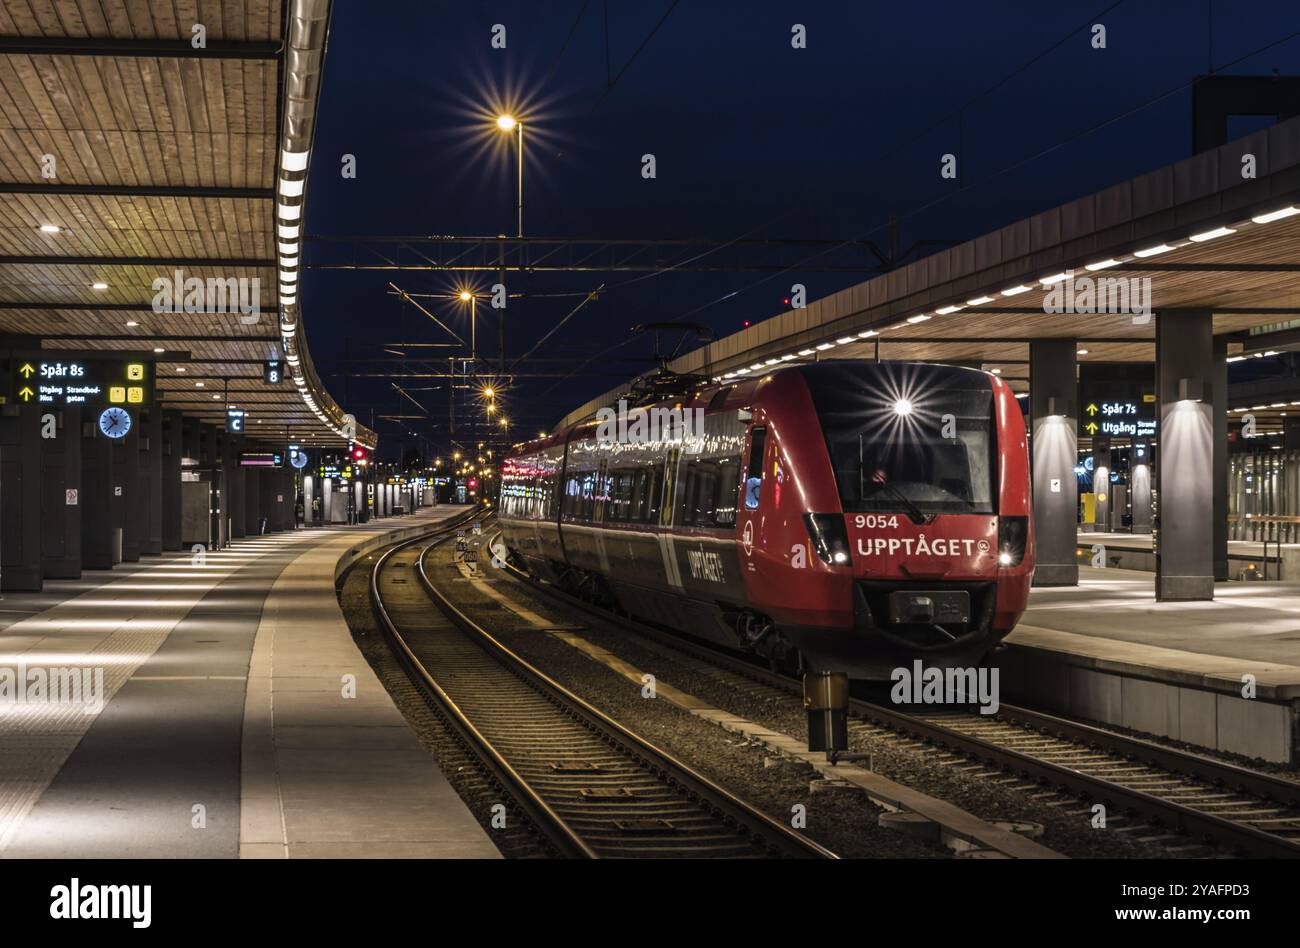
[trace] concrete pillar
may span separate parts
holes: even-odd
[[[121,443],[101,435],[93,418],[84,426],[81,446],[82,482],[80,496],[82,563],[83,569],[111,569],[119,556],[117,531],[123,528],[125,509],[124,491],[117,490],[121,485],[115,480],[115,472],[121,468],[113,462]]]
[[[313,504],[316,499],[316,475],[304,472],[302,479],[303,489],[304,524],[309,527],[316,526],[313,511]]]
[[[140,428],[138,412],[132,412],[132,425],[130,431],[118,441],[113,450],[113,475],[114,497],[120,496],[123,505],[122,530],[122,561],[127,562],[139,562],[146,527],[143,521],[145,508],[139,487]]]
[[[266,469],[259,469],[259,518],[266,518],[267,524],[266,529],[268,533],[276,529],[273,514],[275,491],[275,485],[270,471]]]
[[[1212,317],[1208,310],[1171,310],[1158,313],[1156,330],[1157,394],[1159,406],[1158,529],[1156,595],[1159,600],[1209,600],[1214,596],[1214,505],[1213,498],[1214,430],[1214,363]]]
[[[228,471],[227,486],[227,495],[230,514],[231,539],[245,537],[247,528],[247,519],[245,510],[246,496],[245,484],[247,469],[239,465],[239,455],[246,449],[243,439],[236,436],[233,440],[234,463]]]
[[[1149,443],[1144,440],[1135,440],[1130,451],[1130,498],[1132,514],[1132,533],[1137,534],[1149,535],[1152,531],[1152,449]]]
[[[294,526],[294,509],[295,501],[292,478],[289,473],[289,468],[273,468],[276,487],[275,499],[276,505],[277,530],[291,530]]]
[[[233,523],[234,515],[232,483],[239,468],[240,437],[228,432],[221,432],[219,437],[221,474],[219,504],[221,511],[222,542],[229,546],[233,533]]]
[[[1228,429],[1228,401],[1227,338],[1214,338],[1212,350],[1213,365],[1212,384],[1213,436],[1213,535],[1212,539],[1213,575],[1216,581],[1227,581],[1229,577],[1228,552]]]
[[[37,403],[7,406],[0,418],[0,591],[39,591],[42,587],[42,501],[40,428],[41,408]]]
[[[1031,340],[1030,351],[1033,511],[1037,560],[1033,583],[1038,586],[1069,586],[1078,584],[1077,535],[1078,484],[1074,470],[1077,460],[1078,401],[1077,396],[1077,347],[1074,339]]]
[[[81,577],[81,420],[84,413],[79,405],[44,413],[55,418],[54,438],[41,438],[42,532],[42,576],[47,579],[76,579]]]
[[[137,422],[140,427],[137,488],[139,493],[142,510],[142,530],[140,542],[140,554],[151,555],[161,554],[163,548],[163,501],[162,490],[163,462],[162,413],[157,407],[140,412]]]
[[[183,418],[181,412],[176,410],[162,410],[161,415],[161,504],[160,508],[162,550],[181,550],[182,541],[181,518],[181,463],[183,452]]]
[[[1111,442],[1109,438],[1093,437],[1092,442],[1094,512],[1094,522],[1088,528],[1089,532],[1109,532],[1112,503],[1112,493],[1110,479],[1112,465],[1111,456]]]
[[[246,536],[256,536],[259,532],[259,521],[262,514],[262,482],[264,472],[256,468],[247,468],[244,472],[244,519]]]

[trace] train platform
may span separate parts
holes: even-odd
[[[1006,693],[1050,709],[1212,749],[1278,762],[1297,761],[1297,714],[1300,710],[1300,582],[1229,582],[1216,584],[1214,601],[1155,602],[1153,573],[1081,564],[1079,586],[1034,588],[1028,611],[997,657]]]
[[[49,582],[42,593],[5,596],[0,634],[0,857],[271,857],[497,856],[496,849],[433,762],[351,640],[335,595],[334,580],[347,563],[392,539],[414,534],[465,509],[439,507],[355,526],[289,531],[244,539],[202,558],[172,553],[111,571],[88,572],[78,581]]]

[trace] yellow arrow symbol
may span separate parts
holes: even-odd
[[[29,387],[25,386],[18,393],[23,399],[24,402],[29,401],[34,393]]]
[[[1095,434],[1098,429],[1098,427],[1095,422],[1091,422],[1086,426],[1086,430],[1091,434]]]
[[[25,363],[19,370],[25,378],[30,378],[32,374],[34,374],[35,370],[29,363]]]
[[[1089,404],[1086,409],[1090,415],[1095,415],[1098,410],[1097,406],[1094,404]]]

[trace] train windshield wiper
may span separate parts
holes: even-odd
[[[927,522],[927,517],[915,503],[901,491],[886,482],[878,482],[881,489],[887,491],[903,505],[909,517],[915,524],[922,525]]]

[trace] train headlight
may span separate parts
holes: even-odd
[[[803,515],[812,545],[823,562],[829,565],[848,566],[852,563],[844,517],[842,514],[815,514],[807,513]]]
[[[1029,527],[1029,517],[1017,516],[999,517],[999,552],[998,559],[999,565],[1009,567],[1019,565],[1024,558],[1027,546]]]

